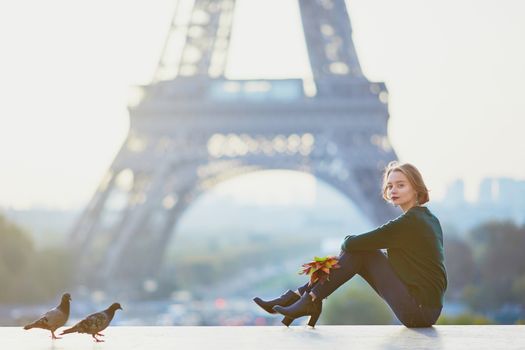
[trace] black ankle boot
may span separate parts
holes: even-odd
[[[289,318],[293,319],[304,316],[310,316],[308,323],[309,326],[314,327],[321,313],[322,309],[322,300],[317,299],[313,301],[309,293],[304,293],[298,301],[288,307],[284,307],[279,305],[273,307],[274,310]]]
[[[288,306],[293,304],[301,298],[297,294],[290,290],[289,290],[278,298],[272,300],[266,301],[263,300],[258,297],[253,298],[254,302],[266,311],[272,314],[277,313],[273,309],[274,306]],[[288,327],[292,323],[294,319],[285,316],[281,322]]]
[[[275,299],[267,301],[263,300],[258,297],[253,298],[253,301],[262,308],[269,313],[274,314],[277,312],[273,310],[273,306],[287,306],[291,305],[300,299],[300,298],[297,294],[290,290],[279,297]]]

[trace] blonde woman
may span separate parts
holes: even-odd
[[[256,303],[270,313],[279,313],[285,316],[282,322],[287,326],[296,318],[310,315],[309,325],[314,327],[322,311],[322,300],[326,298],[338,288],[357,274],[363,277],[381,298],[385,300],[401,323],[408,327],[430,327],[436,322],[442,310],[444,293],[447,287],[447,278],[444,262],[443,239],[442,230],[439,221],[424,204],[429,201],[428,190],[418,169],[409,163],[401,164],[395,161],[389,163],[385,169],[383,179],[383,198],[404,211],[399,217],[369,232],[359,235],[347,235],[342,244],[339,259],[340,268],[331,270],[328,282],[312,284],[307,283],[294,291],[289,290],[279,298],[267,301],[254,297]],[[387,249],[386,255],[380,249]]]

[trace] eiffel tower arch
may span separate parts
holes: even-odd
[[[111,279],[140,282],[155,275],[162,263],[164,251],[178,221],[185,211],[198,196],[220,182],[246,173],[270,169],[286,169],[309,173],[333,186],[358,205],[364,215],[377,224],[393,217],[396,213],[380,198],[380,178],[383,167],[396,157],[387,137],[387,91],[384,83],[370,82],[362,73],[351,37],[351,25],[344,0],[298,0],[313,79],[310,83],[301,79],[269,80],[229,80],[224,75],[235,7],[235,0],[194,0],[192,7],[186,6],[187,15],[183,16],[185,0],[180,0],[177,6],[153,82],[142,88],[142,101],[130,110],[130,130],[127,138],[72,233],[72,242],[78,248],[80,271],[92,281]]]

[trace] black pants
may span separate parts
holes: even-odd
[[[312,286],[306,284],[298,288],[302,295],[305,292],[313,292],[317,298],[323,299],[327,297],[332,293],[340,286],[357,274],[363,277],[377,293],[380,296],[386,301],[402,324],[408,327],[430,327],[435,323],[441,312],[441,308],[431,308],[421,304],[412,297],[404,283],[398,277],[392,267],[387,257],[379,250],[371,250],[369,251],[343,252],[339,257],[340,269],[333,269],[330,274],[330,280],[322,284],[317,283]]]

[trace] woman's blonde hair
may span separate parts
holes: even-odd
[[[388,197],[387,190],[387,184],[389,175],[394,171],[398,171],[404,174],[407,178],[410,183],[417,193],[417,203],[421,205],[429,201],[429,191],[426,186],[424,182],[421,174],[417,168],[411,164],[407,163],[400,163],[397,161],[392,161],[385,167],[384,172],[382,190],[382,195],[385,200],[390,202],[391,198]]]

